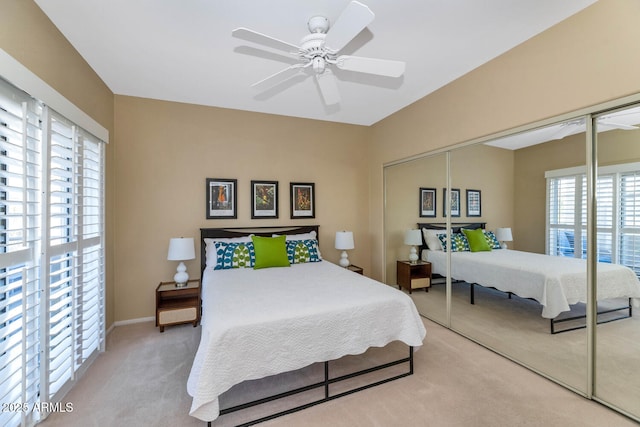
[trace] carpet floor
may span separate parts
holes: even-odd
[[[415,354],[415,375],[397,380],[292,414],[265,422],[263,426],[432,426],[437,427],[472,426],[562,426],[566,427],[637,426],[635,422],[595,402],[584,398],[435,323],[425,319],[427,334],[423,345]],[[41,426],[203,426],[207,424],[188,415],[191,400],[186,391],[186,382],[199,340],[200,330],[189,325],[169,327],[161,334],[152,322],[116,327],[108,336],[106,349],[62,401],[73,403],[73,412],[51,414]],[[222,407],[241,401],[249,395],[301,383],[318,374],[322,365],[313,365],[302,370],[241,384],[231,389],[221,397]],[[363,356],[350,356],[337,362],[337,370],[346,369],[372,359],[378,361],[405,351],[407,347],[397,342],[382,349],[372,349]],[[231,426],[256,415],[250,409],[248,414],[230,414],[222,416],[213,422],[214,427]],[[298,402],[302,397],[291,397],[286,400]],[[280,406],[289,402],[274,404]]]
[[[496,290],[475,286],[475,305],[469,304],[469,284],[457,283],[452,286],[452,304],[451,325],[453,329],[554,379],[586,394],[588,365],[587,354],[588,337],[585,328],[552,335],[549,330],[549,320],[541,317],[541,305],[534,301],[513,296],[510,300],[505,293]],[[633,317],[598,325],[596,332],[596,396],[640,418],[640,356],[640,317],[636,311]],[[445,323],[445,285],[436,285],[428,292],[413,292],[412,298],[421,314]],[[600,310],[613,307],[621,307],[629,302],[625,299],[603,301],[599,305]],[[576,304],[570,313],[563,313],[560,318],[585,314],[584,304]],[[582,320],[565,323],[563,327],[584,324]],[[601,321],[619,312],[598,317]]]

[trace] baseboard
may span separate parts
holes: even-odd
[[[155,317],[145,317],[143,318],[131,319],[119,321],[114,322],[113,327],[121,326],[138,323],[153,321],[155,321]]]

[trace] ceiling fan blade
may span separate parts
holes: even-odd
[[[352,1],[345,9],[328,31],[325,40],[325,46],[335,52],[339,51],[373,21],[375,17],[374,13],[365,5],[356,1]]]
[[[324,72],[316,74],[316,80],[325,104],[328,106],[340,103],[340,95],[338,90],[337,83],[336,79],[334,75],[329,69],[325,69]]]
[[[361,57],[344,55],[340,55],[336,61],[336,66],[343,70],[353,71],[392,77],[399,77],[405,72],[405,62],[400,61]]]
[[[585,125],[583,120],[578,120],[570,122],[563,123],[557,131],[550,135],[550,140],[557,140],[562,139],[570,135],[585,131]]]
[[[283,50],[289,52],[296,53],[300,49],[299,46],[289,43],[244,27],[233,29],[232,35],[237,38],[259,44],[276,49]]]
[[[270,88],[292,77],[298,73],[300,69],[304,68],[305,64],[297,63],[299,64],[294,64],[267,77],[251,85],[251,87],[259,91],[262,91]]]
[[[620,123],[613,122],[609,120],[603,118],[598,120],[598,125],[604,126],[605,127],[609,127],[613,129],[630,130],[635,130],[639,128],[636,126]]]

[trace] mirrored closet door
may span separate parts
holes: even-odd
[[[421,314],[583,395],[595,399],[640,421],[640,322],[636,305],[640,299],[640,112],[640,104],[594,115],[578,116],[527,131],[453,149],[447,152],[385,166],[385,280],[390,286],[398,283],[397,261],[408,259],[410,248],[405,242],[406,232],[419,224],[434,224],[442,236],[451,225],[450,236],[441,240],[440,254],[421,250],[421,260],[433,261],[434,281],[428,292],[414,291],[410,294]],[[464,233],[468,244],[483,226],[482,235],[496,237],[490,249],[460,248],[454,233]],[[466,261],[483,253],[500,272],[500,280],[486,278],[481,268]],[[542,286],[518,275],[532,264],[544,278]],[[512,257],[521,257],[521,271],[508,271]],[[462,228],[473,233],[468,237]]]
[[[637,286],[636,276],[640,276],[640,106],[635,106],[604,113],[595,120],[597,154],[596,217],[597,232],[594,251],[597,259],[597,285],[599,323],[596,328],[595,375],[595,397],[640,419],[640,319],[637,313],[637,307],[630,306],[631,300],[619,295],[632,294]],[[612,287],[618,288],[618,292],[613,292]]]
[[[587,344],[585,306],[578,300],[586,301],[586,263],[581,260],[574,260],[573,248],[569,242],[571,235],[564,232],[563,225],[582,221],[582,215],[574,213],[574,204],[567,200],[558,205],[553,195],[564,188],[550,189],[547,178],[548,172],[556,169],[584,165],[586,159],[584,118],[577,119],[451,151],[450,163],[452,191],[460,191],[459,215],[451,217],[452,225],[481,223],[485,227],[484,231],[464,229],[460,231],[471,247],[452,247],[451,256],[452,287],[451,328],[514,360],[583,394],[587,392]],[[474,236],[491,235],[496,236],[499,245],[473,243]],[[568,283],[572,274],[582,275],[579,283]],[[567,296],[562,288],[570,288],[575,296]],[[476,193],[479,197],[478,208],[474,208]],[[566,333],[558,331],[579,327]],[[556,321],[576,317],[565,322]]]
[[[409,280],[413,279],[416,287],[411,294],[419,312],[430,319],[446,325],[447,321],[446,288],[442,280],[433,280],[429,288],[423,288],[421,280],[423,266],[408,264],[412,245],[405,244],[405,240],[409,230],[418,230],[417,223],[442,220],[441,205],[442,190],[446,187],[447,165],[445,154],[436,154],[386,167],[384,171],[385,187],[385,283],[396,286],[406,280],[409,273]],[[418,259],[422,259],[421,249],[416,247]]]

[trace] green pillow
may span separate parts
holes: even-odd
[[[470,230],[464,229],[462,230],[466,237],[469,244],[470,250],[472,252],[487,251],[491,251],[491,247],[490,247],[484,234],[482,229],[478,228],[480,229]]]
[[[288,258],[286,246],[286,235],[275,237],[270,237],[252,236],[255,254],[255,260],[254,269],[274,267],[289,267],[290,265]]]

